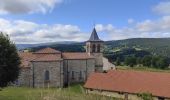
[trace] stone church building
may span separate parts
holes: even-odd
[[[40,50],[36,52],[19,52],[20,57],[22,62],[21,67],[20,75],[17,81],[16,82],[19,86],[40,87],[48,87],[46,86],[53,87],[63,87],[73,83],[85,82],[90,73],[95,72],[102,72],[105,70],[112,69],[116,67],[108,61],[108,59],[103,57],[103,52],[102,54],[104,41],[100,40],[95,29],[96,28],[94,28],[91,35],[89,40],[87,41],[86,42],[86,52],[61,52],[57,50],[55,50],[51,48],[47,48]]]

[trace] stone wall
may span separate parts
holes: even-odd
[[[54,62],[32,62],[32,66],[31,69],[34,70],[34,74],[32,70],[32,72],[34,75],[33,74],[34,78],[34,82],[33,82],[35,87],[48,87],[46,86],[53,87],[63,87],[63,61],[58,61]],[[45,82],[45,71],[49,71],[49,79],[48,83],[46,80]]]
[[[87,78],[91,72],[94,72],[95,68],[95,63],[94,59],[87,59],[82,60],[64,60],[64,73],[65,79],[64,77],[66,85],[68,82],[68,85],[72,83],[83,82],[85,82]]]
[[[103,57],[103,70],[107,71],[111,69],[115,69],[115,65],[110,62],[109,62],[107,58]]]
[[[86,89],[86,93],[89,93],[101,95],[108,96],[112,97],[125,99],[125,95],[127,95],[128,99],[129,100],[142,100],[141,97],[137,96],[137,94],[124,93],[116,92],[105,91],[97,90]],[[158,100],[158,97],[153,97],[153,100]],[[164,99],[166,100],[170,100],[170,99],[166,98]]]
[[[90,56],[94,56],[95,58],[95,71],[99,72],[103,72],[103,52],[102,54],[103,50],[103,45],[104,47],[103,42],[86,42],[86,51]],[[100,46],[100,52],[98,52],[97,47],[99,44]],[[91,50],[93,49],[93,45],[97,46],[96,47],[95,51]]]
[[[85,59],[81,60],[68,60],[52,62],[33,62],[30,64],[30,68],[24,68],[22,69],[19,77],[18,82],[20,86],[39,87],[62,87],[69,84],[74,83],[85,82],[90,73],[94,72],[95,70],[95,59]],[[45,81],[45,71],[49,71],[50,80],[49,81]],[[33,72],[34,70],[34,74]]]
[[[103,54],[101,53],[91,53],[91,55],[95,57],[95,70],[98,72],[103,72]]]
[[[27,87],[31,86],[31,72],[30,74],[31,70],[30,68],[21,68],[20,73],[20,74],[16,83],[17,85],[22,86],[29,86]]]

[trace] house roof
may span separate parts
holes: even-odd
[[[66,53],[62,53],[63,59],[91,59],[95,57],[88,55],[88,53],[85,53],[81,52],[83,53],[79,52],[73,52],[75,53],[71,52],[64,52]]]
[[[94,28],[90,37],[88,41],[90,41],[94,42],[92,41],[97,42],[102,42],[102,40],[100,40],[98,36],[95,28]]]
[[[153,96],[158,96],[163,97],[170,98],[170,73],[154,72],[135,71],[119,70],[112,70],[107,73],[92,73],[89,77],[87,81],[84,86],[86,88],[103,90],[110,91],[122,92],[129,93],[136,93],[134,94],[146,92],[152,93]]]
[[[40,54],[49,54],[62,53],[60,51],[50,48],[45,48],[40,50],[36,52],[33,53]]]

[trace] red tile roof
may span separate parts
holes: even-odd
[[[101,90],[114,91],[120,92],[135,93],[140,93],[147,92],[152,93],[153,96],[157,96],[170,98],[170,73],[154,72],[135,71],[118,70],[111,71],[107,73],[92,73],[89,77],[85,85],[83,86],[86,88],[97,89]]]
[[[72,53],[68,52],[70,53],[67,52],[63,53],[62,52],[63,59],[91,59],[95,57],[88,55],[88,53],[82,53],[84,52],[80,53],[76,52]]]
[[[18,53],[21,59],[21,67],[24,68],[28,68],[31,60],[35,59],[37,57],[30,52],[20,52]]]
[[[61,56],[54,54],[46,54],[42,55],[42,57],[38,57],[35,59],[31,61],[35,61],[33,62],[37,61],[57,61],[62,60],[61,57]]]
[[[36,52],[33,53],[40,54],[49,54],[62,53],[60,51],[50,48],[44,48],[46,49],[42,49]]]
[[[21,67],[27,68],[31,67],[29,65],[31,61],[56,61],[64,59],[90,59],[94,57],[90,56],[86,53],[62,53],[59,51],[55,50],[51,48],[46,48],[44,49],[43,49],[33,53],[31,52],[19,52],[19,55],[21,59]],[[62,55],[63,57],[60,56]]]

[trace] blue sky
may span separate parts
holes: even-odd
[[[11,39],[17,43],[39,43],[44,42],[67,41],[82,41],[87,40],[95,23],[95,25],[100,37],[105,40],[115,40],[140,37],[143,38],[147,38],[154,37],[152,38],[166,37],[170,37],[170,0],[32,0],[28,1],[22,0],[14,0],[16,1],[8,0],[0,0],[0,31],[5,32],[11,36]]]

